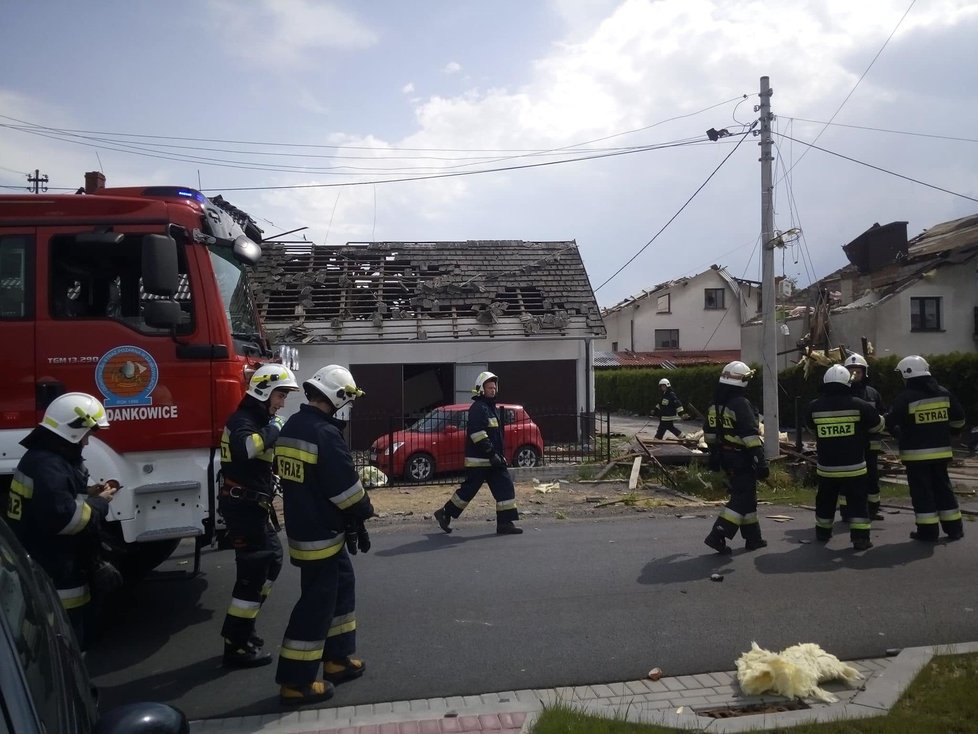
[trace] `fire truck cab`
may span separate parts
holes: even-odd
[[[217,197],[212,201],[196,190],[178,187],[98,188],[84,195],[0,195],[0,342],[5,352],[5,376],[0,381],[0,493],[8,493],[12,474],[24,451],[18,442],[37,425],[47,405],[62,392],[85,391],[103,400],[111,427],[94,434],[84,454],[92,482],[116,478],[123,486],[110,504],[110,529],[132,573],[150,569],[169,556],[181,538],[198,537],[197,549],[213,536],[220,436],[225,422],[243,396],[248,374],[272,355],[247,284],[247,267],[260,258],[261,231],[250,217]]]

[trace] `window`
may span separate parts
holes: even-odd
[[[705,301],[704,309],[708,310],[721,310],[725,309],[725,289],[721,288],[708,288],[704,289]]]
[[[32,239],[25,235],[0,236],[0,320],[17,320],[32,317],[33,293],[33,281],[31,264],[32,256]]]
[[[619,350],[619,344],[617,341],[613,341],[611,346],[612,352],[618,352]]]
[[[654,333],[654,349],[679,349],[679,329],[656,329]]]
[[[941,308],[941,297],[911,297],[911,331],[942,331]]]
[[[152,327],[145,323],[143,315],[145,301],[160,297],[143,292],[141,273],[141,235],[128,235],[120,243],[82,242],[71,236],[56,237],[51,240],[50,304],[51,314],[54,319],[111,319],[125,324],[136,331],[147,334],[169,334],[171,330]],[[177,334],[190,334],[193,329],[193,311],[184,248],[178,249],[179,286],[175,298],[186,316],[186,320],[177,326]]]
[[[671,313],[670,293],[657,297],[657,305],[656,309],[657,313]]]

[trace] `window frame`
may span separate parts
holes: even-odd
[[[910,332],[943,332],[942,296],[910,296]],[[929,327],[926,322],[928,317],[927,308],[928,303],[935,307],[935,311],[932,315],[937,324]]]
[[[656,313],[671,313],[671,293],[667,293],[657,297],[656,302]],[[663,306],[663,299],[664,301],[664,309]]]
[[[36,296],[35,263],[36,241],[33,235],[25,233],[0,235],[0,265],[8,253],[4,245],[11,240],[24,239],[24,247],[18,250],[10,249],[20,253],[21,261],[20,265],[23,279],[23,291],[21,303],[22,316],[7,316],[0,307],[0,321],[10,322],[29,321],[34,319],[34,313]],[[4,276],[0,267],[0,279]]]
[[[721,287],[717,288],[704,288],[704,310],[726,310],[725,299],[726,289]],[[714,294],[715,302],[711,305],[710,300],[710,294]]]
[[[679,349],[679,329],[654,329],[653,340],[653,345],[654,351],[672,349]],[[660,346],[660,333],[667,333],[675,335],[675,339],[668,339],[667,341],[675,346]]]

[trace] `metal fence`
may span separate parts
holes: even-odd
[[[422,484],[449,484],[458,482],[464,471],[467,412],[436,409],[425,414],[405,417],[357,415],[356,438],[350,438],[358,471],[373,465],[385,473],[391,482]],[[500,411],[503,424],[505,459],[512,467],[565,466],[610,461],[610,414],[606,412],[576,413],[535,413],[531,418],[525,411],[502,406]],[[362,472],[362,476],[370,476],[369,472]]]

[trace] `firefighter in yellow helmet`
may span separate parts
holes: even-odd
[[[443,507],[434,512],[434,518],[445,533],[452,533],[451,520],[457,519],[479,491],[483,484],[487,483],[496,502],[496,533],[502,535],[522,534],[523,530],[514,524],[519,518],[515,497],[515,487],[506,463],[503,435],[503,429],[495,399],[498,388],[498,376],[485,370],[477,376],[472,404],[469,409],[465,447],[465,460],[466,476],[461,485]]]
[[[258,614],[282,568],[283,551],[278,536],[278,520],[272,505],[275,487],[273,472],[274,447],[284,420],[276,414],[284,406],[288,394],[299,389],[296,379],[290,370],[280,364],[266,364],[257,369],[251,377],[245,395],[225,426],[221,441],[221,480],[218,501],[221,514],[227,529],[227,540],[235,552],[236,578],[222,628],[224,665],[235,667],[253,667],[272,663],[272,656],[263,650],[264,640],[254,632]]]
[[[732,361],[724,367],[704,423],[704,438],[709,450],[709,465],[711,469],[724,471],[728,477],[730,498],[704,542],[720,554],[728,554],[732,552],[726,541],[733,539],[739,529],[748,551],[766,547],[767,543],[762,537],[757,515],[756,481],[768,477],[769,469],[764,453],[755,410],[745,395],[745,389],[755,371],[740,361]]]
[[[916,521],[916,530],[911,533],[911,539],[932,543],[938,542],[941,528],[949,540],[960,540],[964,534],[961,513],[948,476],[948,465],[952,457],[951,432],[965,427],[965,413],[958,399],[932,377],[928,362],[922,356],[912,355],[901,360],[895,369],[904,379],[904,390],[898,394],[885,417],[887,429],[898,438],[900,459],[904,464]]]
[[[291,563],[300,567],[301,595],[293,608],[280,650],[276,678],[280,686],[280,702],[285,705],[302,705],[328,700],[334,694],[334,685],[360,677],[366,671],[364,661],[354,656],[356,651],[355,574],[350,555],[370,550],[370,539],[363,522],[375,514],[343,435],[355,400],[363,395],[346,366],[327,365],[302,384],[307,402],[286,422],[274,451],[283,488],[284,514]],[[322,666],[322,680],[318,679],[318,667]]]
[[[47,408],[39,425],[20,442],[27,450],[17,466],[12,479],[5,518],[27,551],[51,578],[74,629],[80,646],[83,650],[89,646],[92,629],[92,570],[99,555],[99,527],[109,513],[109,502],[120,486],[116,480],[89,486],[89,477],[82,455],[92,432],[109,428],[106,412],[100,401],[87,393],[73,392],[59,396]]]

